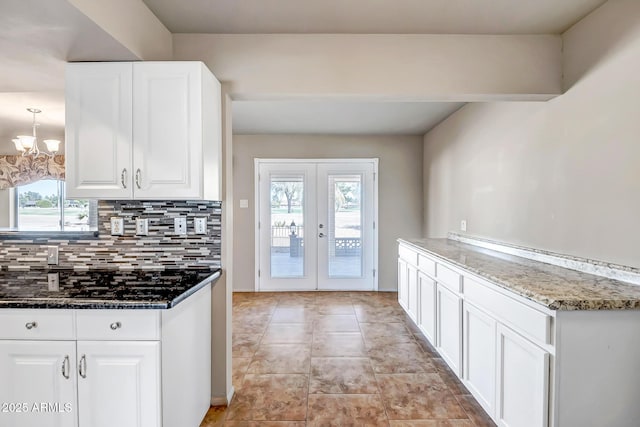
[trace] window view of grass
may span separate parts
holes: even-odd
[[[64,200],[64,182],[55,180],[43,180],[16,188],[17,216],[17,228],[21,231],[91,231],[90,220],[91,204],[95,203],[88,200]]]

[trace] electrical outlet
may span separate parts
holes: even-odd
[[[58,265],[59,260],[58,253],[59,255],[58,247],[56,246],[47,246],[47,264],[50,265]]]
[[[174,230],[175,234],[182,235],[186,235],[187,233],[187,221],[186,217],[177,217],[175,218],[174,219]]]
[[[460,225],[460,230],[463,231],[467,231],[467,221],[465,220],[461,220]]]
[[[110,221],[111,223],[111,235],[117,236],[119,235],[123,235],[124,233],[124,219],[119,217],[111,217]]]
[[[197,234],[202,235],[207,234],[207,218],[205,217],[197,217],[195,218],[194,219],[194,228],[195,234]]]
[[[148,234],[148,219],[146,218],[137,218],[136,221],[136,235],[141,236],[147,236]]]
[[[48,273],[47,277],[48,283],[48,291],[52,291],[56,292],[59,291],[59,273]]]

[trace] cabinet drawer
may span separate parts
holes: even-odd
[[[436,269],[436,277],[438,282],[453,291],[459,293],[462,291],[461,280],[461,275],[439,263],[438,262]]]
[[[550,316],[525,305],[499,292],[493,290],[484,285],[466,277],[465,278],[465,299],[483,308],[496,316],[503,323],[509,324],[517,330],[545,344],[550,344],[550,330],[551,318]]]
[[[436,274],[436,262],[422,255],[418,255],[418,266],[420,271],[434,278]]]
[[[74,321],[73,311],[69,310],[16,309],[6,309],[0,310],[0,339],[14,339],[19,340],[23,339],[36,340],[71,340],[75,339]]]
[[[160,340],[160,314],[158,310],[100,310],[98,311],[77,311],[77,324],[78,340]]]
[[[414,250],[405,246],[400,245],[398,250],[399,254],[399,257],[410,263],[415,266],[419,265],[418,264],[418,253]]]

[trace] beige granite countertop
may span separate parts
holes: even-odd
[[[546,307],[552,310],[613,310],[640,309],[640,286],[560,267],[483,248],[447,239],[400,239],[399,242],[411,245],[500,286]]]

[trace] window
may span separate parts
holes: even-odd
[[[64,199],[65,187],[64,181],[54,180],[42,180],[31,184],[15,187],[15,207],[16,211],[14,229],[21,231],[89,231],[97,229],[97,200],[68,200]]]

